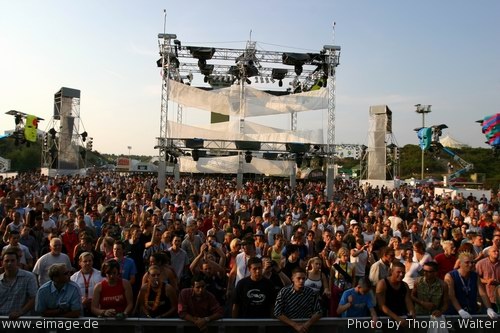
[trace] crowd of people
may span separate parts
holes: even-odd
[[[204,332],[210,322],[224,317],[243,318],[277,318],[297,332],[306,332],[321,316],[370,317],[375,323],[380,316],[387,316],[404,326],[408,317],[427,315],[458,314],[464,319],[483,312],[496,319],[500,306],[500,238],[499,197],[494,195],[489,201],[486,197],[435,195],[432,186],[403,187],[394,189],[358,185],[354,180],[335,180],[333,201],[326,200],[326,183],[321,181],[298,182],[292,189],[285,179],[249,180],[238,189],[235,180],[213,176],[183,177],[178,183],[167,177],[165,191],[160,191],[153,176],[100,173],[84,176],[64,176],[50,177],[30,173],[8,178],[0,178],[0,226],[2,253],[0,284],[0,315],[15,319],[28,315],[74,318],[82,316],[115,317],[180,318],[191,322]]]

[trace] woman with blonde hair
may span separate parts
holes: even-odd
[[[330,289],[327,277],[321,270],[322,266],[322,260],[318,257],[314,257],[309,259],[307,263],[307,271],[305,283],[304,285],[311,288],[320,296],[325,295],[326,297],[330,297]]]
[[[226,272],[230,273],[232,269],[236,264],[236,257],[241,251],[241,241],[239,238],[235,238],[231,240],[230,245],[229,244],[230,249],[231,250],[226,253],[226,259],[225,263],[226,267]]]
[[[394,249],[395,253],[395,259],[400,260],[402,259],[404,250],[402,248],[400,245],[401,243],[401,239],[399,236],[395,236],[391,238],[388,246],[393,249]]]
[[[331,283],[336,286],[343,290],[347,289],[352,288],[355,277],[355,266],[349,260],[349,249],[343,247],[338,250],[337,254],[337,258],[336,262],[332,265],[331,272]]]

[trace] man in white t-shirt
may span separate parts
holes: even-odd
[[[60,238],[55,237],[50,240],[50,252],[40,257],[34,265],[33,272],[37,277],[40,286],[51,280],[50,279],[48,273],[50,266],[57,263],[64,263],[69,271],[73,270],[69,257],[65,254],[61,252],[62,246],[62,242]]]

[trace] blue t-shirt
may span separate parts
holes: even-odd
[[[126,257],[124,257],[122,261],[119,261],[121,269],[121,277],[126,280],[130,280],[131,276],[136,275],[137,271],[135,263],[133,259]]]
[[[348,309],[342,313],[342,317],[364,317],[369,316],[369,309],[374,307],[372,300],[372,297],[368,294],[363,295],[357,292],[356,292],[355,288],[350,288],[352,289],[345,290],[340,300],[339,305],[344,305],[348,303],[348,297],[352,295],[353,301],[353,305]]]

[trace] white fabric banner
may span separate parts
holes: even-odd
[[[325,87],[317,90],[301,93],[279,96],[275,96],[251,87],[247,85],[244,89],[245,96],[245,104],[244,117],[264,116],[306,111],[327,109],[328,105],[328,91]],[[240,87],[236,85],[226,88],[208,91],[170,80],[169,85],[170,92],[169,97],[170,100],[186,107],[190,107],[226,115],[239,115],[240,111]]]
[[[236,174],[238,170],[238,156],[215,157],[207,158],[201,158],[196,162],[190,157],[183,156],[179,158],[180,170],[181,173],[213,173]],[[279,176],[286,177],[290,175],[291,169],[291,161],[283,161],[269,160],[253,157],[251,163],[243,162],[243,173],[263,174],[269,176]]]

